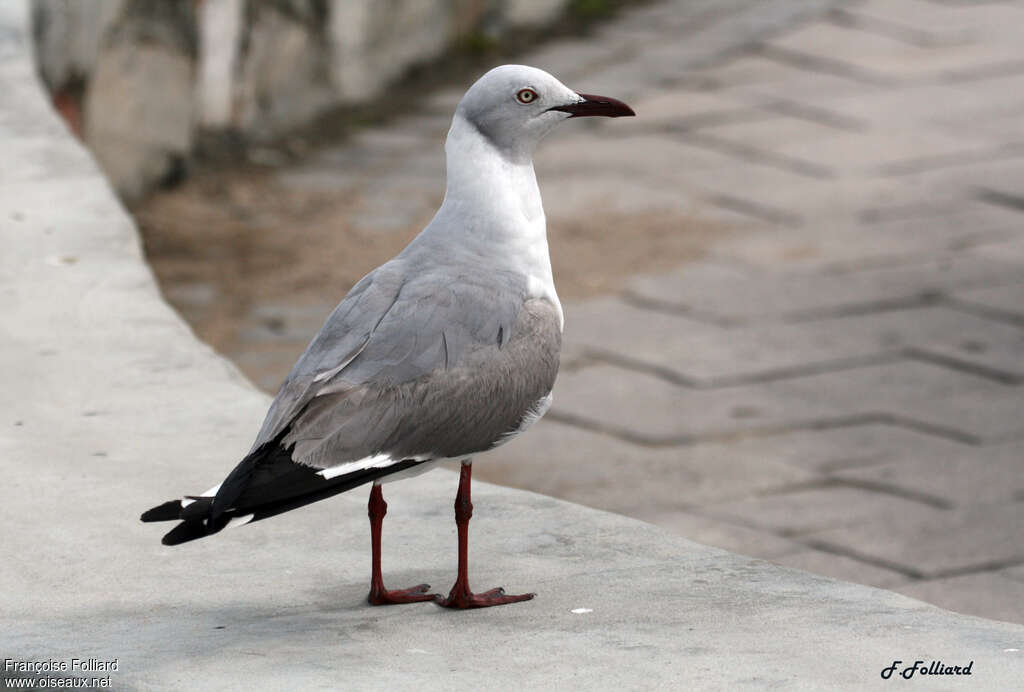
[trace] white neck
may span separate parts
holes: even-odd
[[[520,272],[529,279],[532,294],[549,298],[561,315],[561,307],[554,286],[546,234],[546,220],[531,158],[526,155],[512,161],[457,112],[446,140],[447,182],[445,197],[440,209],[425,233],[456,233],[457,237],[444,238],[447,243],[457,243],[474,254],[496,259],[503,267]]]

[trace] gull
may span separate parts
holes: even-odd
[[[535,423],[549,409],[558,368],[564,318],[553,280],[546,234],[546,220],[531,158],[539,141],[564,119],[587,116],[633,116],[633,110],[617,99],[575,92],[541,69],[506,64],[488,71],[467,91],[456,109],[445,145],[447,177],[444,201],[432,220],[402,252],[361,279],[341,301],[288,374],[271,405],[251,450],[220,484],[203,493],[165,502],[141,515],[144,522],[181,520],[161,541],[172,546],[261,520],[369,483],[372,564],[369,603],[379,605],[433,600],[448,608],[477,608],[529,600],[534,594],[508,595],[500,588],[473,594],[468,581],[468,524],[473,512],[470,490],[473,457],[509,441]],[[381,574],[381,532],[387,508],[380,483],[420,474],[447,460],[462,461],[455,510],[458,538],[458,577],[448,596],[430,594],[428,584],[388,591]]]

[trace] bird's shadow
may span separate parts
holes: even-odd
[[[159,603],[121,604],[76,611],[73,616],[39,622],[15,636],[36,655],[43,653],[54,658],[93,656],[100,658],[119,657],[126,672],[141,675],[179,665],[181,661],[223,656],[272,656],[281,651],[318,650],[325,642],[344,647],[347,639],[354,645],[393,633],[397,617],[411,632],[429,634],[437,617],[450,612],[430,602],[374,607],[367,602],[368,580],[292,589],[283,583],[279,602],[237,602],[221,605],[206,605],[183,598]],[[432,591],[446,593],[454,576],[439,570],[403,570],[386,575],[388,588],[401,588],[424,582],[431,583]]]

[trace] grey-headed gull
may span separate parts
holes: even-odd
[[[336,307],[288,375],[272,403],[251,450],[220,484],[204,493],[171,500],[142,514],[143,522],[181,520],[162,540],[170,546],[215,534],[225,528],[251,523],[372,482],[369,503],[372,551],[371,604],[387,604],[433,600],[449,608],[486,607],[531,599],[534,594],[508,595],[500,588],[474,595],[467,580],[467,552],[472,456],[491,450],[526,430],[549,409],[558,366],[564,314],[554,285],[546,235],[546,222],[531,157],[540,139],[565,119],[584,116],[633,116],[633,110],[616,99],[574,92],[542,69],[507,64],[487,72],[466,93],[457,107],[446,141],[447,185],[443,203],[431,222],[402,252],[361,279]],[[429,593],[427,584],[393,591],[384,588],[380,564],[381,526],[387,509],[380,482],[423,473],[444,460],[462,461],[455,510],[458,533],[458,577],[447,598]]]

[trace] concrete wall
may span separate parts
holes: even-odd
[[[306,123],[328,108],[372,101],[413,66],[435,60],[457,40],[472,36],[497,37],[513,29],[546,25],[560,17],[570,0],[221,0],[149,2],[142,0],[33,0],[33,20],[40,71],[61,110],[90,146],[122,197],[133,200],[159,181],[178,175],[191,150],[197,130],[240,132],[249,138],[268,139]]]

